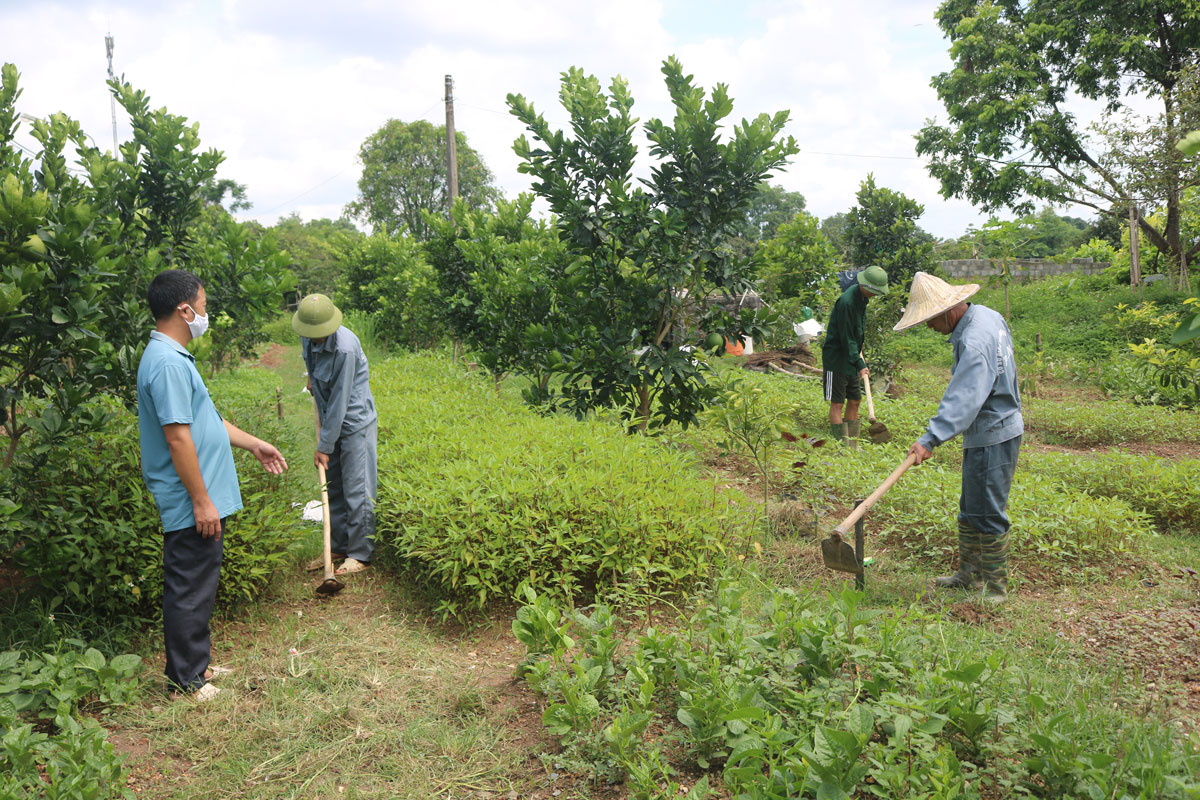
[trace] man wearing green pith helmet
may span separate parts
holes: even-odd
[[[887,294],[888,288],[888,275],[880,266],[870,266],[858,272],[856,283],[845,290],[836,302],[832,310],[822,351],[825,399],[830,403],[829,419],[833,436],[840,441],[847,441],[852,448],[856,448],[861,426],[858,413],[862,395],[862,380],[869,380],[869,371],[862,355],[867,303],[871,296]]]
[[[334,559],[345,559],[335,573],[340,575],[361,571],[371,560],[374,549],[375,515],[374,511],[377,483],[377,415],[369,384],[369,365],[358,338],[341,324],[343,314],[326,295],[312,294],[301,300],[292,322],[294,331],[302,338],[302,353],[308,373],[308,387],[315,400],[320,421],[320,431],[314,460],[316,465],[325,467],[330,506],[331,549]],[[323,559],[317,559],[309,569],[321,569]]]

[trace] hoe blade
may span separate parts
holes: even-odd
[[[858,574],[862,571],[862,567],[858,561],[853,547],[842,539],[839,533],[835,532],[828,538],[821,541],[821,549],[824,565],[828,568],[853,574]]]

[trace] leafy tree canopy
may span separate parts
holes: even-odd
[[[858,268],[877,265],[887,270],[890,284],[906,286],[916,271],[928,270],[932,262],[934,238],[918,226],[916,222],[924,212],[924,206],[900,192],[876,185],[873,175],[868,175],[856,196],[857,205],[848,212],[845,233],[852,265]]]
[[[570,117],[570,134],[551,128],[522,95],[509,95],[508,104],[535,140],[522,136],[515,144],[521,171],[533,177],[533,190],[547,201],[566,249],[566,268],[554,274],[563,324],[545,331],[546,346],[559,353],[562,381],[545,400],[581,415],[598,406],[625,408],[642,429],[675,421],[689,424],[705,403],[706,391],[702,365],[688,349],[700,339],[697,328],[731,333],[754,324],[751,319],[717,321],[708,300],[712,292],[729,294],[748,287],[750,260],[734,254],[728,243],[764,180],[798,150],[792,138],[781,136],[788,113],[763,114],[721,130],[733,106],[727,87],[720,83],[709,93],[694,84],[677,60],[669,57],[662,69],[676,113],[672,122],[651,119],[643,126],[650,143],[651,177],[634,187],[633,100],[625,80],[614,78],[606,94],[597,79],[574,67],[562,75],[560,98]]]
[[[429,237],[430,230],[422,212],[446,214],[448,210],[448,180],[446,164],[446,129],[423,120],[408,123],[392,119],[367,138],[359,149],[363,171],[358,184],[360,197],[346,207],[347,213],[371,226],[374,231],[395,234],[404,232],[423,241]],[[469,146],[465,134],[456,130],[459,195],[469,207],[490,209],[500,197],[492,174],[476,151]]]
[[[349,219],[343,218],[337,220],[321,219],[302,221],[296,213],[279,219],[272,228],[279,244],[287,254],[292,272],[296,275],[298,291],[303,295],[316,292],[331,295],[335,293],[339,278],[341,261],[345,254],[364,237]]]
[[[730,239],[730,244],[739,255],[748,255],[758,243],[771,239],[781,225],[791,220],[806,208],[806,201],[802,193],[789,191],[780,186],[762,183],[746,209],[744,223],[735,226],[735,233]]]
[[[1200,4],[1185,0],[945,0],[937,12],[938,23],[950,41],[954,68],[932,79],[950,118],[946,124],[930,121],[918,136],[917,152],[930,157],[929,170],[941,183],[943,196],[963,197],[991,211],[1004,207],[1027,213],[1037,197],[1055,204],[1080,203],[1102,212],[1127,213],[1130,207],[1164,205],[1167,211],[1160,226],[1143,217],[1138,223],[1149,239],[1178,263],[1185,249],[1180,237],[1179,192],[1197,181],[1197,172],[1174,147],[1196,115],[1195,92],[1183,78],[1195,64],[1200,43]],[[1064,104],[1072,94],[1106,103],[1108,116],[1091,137]],[[1156,118],[1143,122],[1126,113],[1129,95],[1156,98],[1162,109]],[[1196,242],[1186,248],[1190,255],[1200,247]]]
[[[815,216],[802,211],[779,227],[774,237],[764,242],[759,251],[759,278],[762,289],[769,298],[800,298],[805,304],[815,307],[821,304],[823,292],[833,280],[839,265],[839,256],[835,248],[822,232]]]
[[[211,182],[202,187],[202,197],[206,203],[221,206],[231,213],[235,213],[241,210],[250,210],[254,204],[248,200],[246,195],[247,187],[231,179],[219,179]],[[225,205],[225,195],[229,194],[229,205]]]
[[[850,248],[846,236],[846,228],[848,217],[847,212],[839,212],[823,219],[820,228],[822,232],[839,253],[843,261],[848,261],[850,256]]]

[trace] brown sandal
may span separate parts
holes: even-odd
[[[350,574],[365,570],[369,565],[368,563],[359,561],[353,558],[346,558],[342,566],[335,570],[335,574],[339,575]]]
[[[306,568],[307,571],[312,572],[319,571],[324,569],[324,557],[322,556],[312,560],[307,563]],[[332,561],[336,562],[345,559],[346,557],[344,553],[332,553],[331,556]]]

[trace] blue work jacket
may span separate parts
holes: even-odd
[[[342,436],[356,433],[378,418],[369,383],[369,365],[357,336],[346,327],[340,327],[318,346],[310,339],[302,337],[302,351],[321,421],[321,429],[317,450],[332,455],[337,442]]]
[[[930,420],[925,434],[917,441],[929,450],[961,434],[964,448],[984,447],[1004,442],[1023,434],[1024,430],[1012,339],[1007,324],[1000,314],[982,305],[970,304],[949,337],[953,350],[952,376],[934,417]]]

